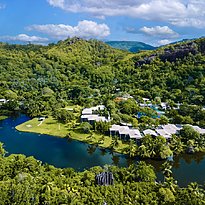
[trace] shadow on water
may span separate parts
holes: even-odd
[[[100,148],[101,154],[103,156],[105,156],[107,152],[106,149],[102,148]]]
[[[113,155],[112,158],[113,164],[112,162],[113,165],[118,166],[120,161],[120,157],[116,155]]]
[[[14,127],[30,119],[30,118],[25,115],[20,115],[17,113],[13,117],[0,121],[0,141],[4,143],[6,150],[10,153],[19,154],[23,154],[27,156],[33,156],[44,163],[52,164],[57,167],[71,167],[79,171],[95,166],[103,166],[106,164],[111,164],[122,167],[128,166],[132,164],[136,164],[140,159],[136,158],[132,159],[122,154],[115,153],[111,150],[100,148],[96,145],[92,145],[67,138],[59,138],[51,136],[32,133],[18,132]],[[197,154],[189,155],[185,154],[174,157],[173,170],[173,175],[181,187],[193,181],[203,184],[205,180],[205,153],[199,153]],[[144,160],[153,166],[157,173],[158,178],[162,180],[161,167],[165,160]]]
[[[97,145],[88,145],[87,151],[89,155],[90,154],[91,155],[96,151]]]

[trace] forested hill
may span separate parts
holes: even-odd
[[[134,41],[107,41],[109,42],[104,42],[114,48],[120,49],[122,50],[129,51],[134,53],[138,52],[142,50],[154,50],[157,48],[150,45],[140,42]]]
[[[205,40],[204,38],[188,42],[179,43],[160,48],[154,51],[141,51],[140,53],[134,54],[112,48],[104,43],[96,40],[84,40],[77,38],[73,38],[46,46],[29,45],[25,46],[17,45],[0,44],[0,98],[13,99],[12,109],[17,106],[14,102],[24,101],[24,109],[29,108],[28,112],[36,115],[44,111],[48,112],[61,106],[69,101],[83,105],[90,105],[102,102],[116,94],[116,89],[130,94],[137,98],[142,97],[148,97],[152,99],[159,96],[163,101],[171,100],[176,102],[181,101],[200,105],[204,105],[205,87]]]

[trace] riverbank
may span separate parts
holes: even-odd
[[[49,117],[39,123],[38,118],[34,118],[19,125],[15,127],[18,131],[25,132],[30,132],[34,133],[45,134],[58,137],[65,138],[67,137],[71,139],[76,140],[90,144],[97,144],[99,147],[104,148],[110,148],[112,144],[112,139],[111,137],[100,134],[94,133],[85,134],[81,132],[80,131],[78,127],[76,128],[71,129],[70,126],[62,123],[60,123],[52,117]],[[117,147],[113,146],[113,151],[118,153],[125,154],[125,150],[127,149],[129,145],[125,142],[123,142],[120,140],[118,140],[118,145]]]
[[[0,116],[0,120],[4,120],[8,118],[8,116]]]

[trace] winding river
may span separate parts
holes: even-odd
[[[9,154],[23,154],[27,156],[33,156],[37,159],[45,163],[51,164],[57,167],[71,167],[76,170],[81,171],[87,168],[94,166],[102,166],[106,164],[111,164],[121,166],[127,166],[132,163],[137,163],[138,159],[132,160],[125,156],[117,153],[112,153],[108,150],[106,150],[77,141],[45,135],[37,134],[33,133],[19,132],[14,127],[30,119],[25,115],[18,115],[20,116],[12,117],[8,118],[0,122],[0,141],[4,143],[5,147]],[[197,154],[193,155],[183,155],[174,158],[173,174],[179,185],[182,186],[186,185],[191,182],[195,181],[201,184],[205,184],[205,154]],[[160,172],[160,167],[163,161],[146,160],[155,167],[159,180],[162,180],[162,176]]]

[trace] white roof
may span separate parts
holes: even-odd
[[[92,115],[93,111],[102,110],[106,109],[105,108],[105,106],[103,105],[99,105],[94,107],[88,108],[86,108],[82,110],[82,115]]]
[[[205,129],[203,129],[198,126],[193,126],[191,125],[193,128],[201,134],[205,134]]]
[[[140,107],[152,107],[154,105],[151,103],[148,104],[144,103],[140,103],[140,105],[139,103]]]
[[[162,127],[167,133],[172,134],[176,134],[178,130],[179,132],[180,129],[182,129],[173,124],[166,124],[168,125],[163,125]]]
[[[151,99],[147,98],[141,98],[145,101],[149,101]]]
[[[130,138],[137,139],[141,139],[142,137],[140,131],[137,129],[130,129],[129,134]]]
[[[113,124],[111,128],[108,130],[118,132],[119,131],[121,126],[119,125]]]
[[[89,121],[95,121],[100,122],[98,121],[108,122],[109,120],[102,116],[94,115],[83,115],[82,114],[81,119],[87,119]]]
[[[165,137],[167,139],[171,138],[171,134],[167,132],[163,129],[156,129],[156,132],[161,136]]]
[[[121,134],[125,134],[125,135],[129,134],[129,130],[130,130],[128,126],[120,126],[119,132],[120,136]]]
[[[148,129],[146,130],[144,130],[143,133],[144,135],[148,135],[149,133],[149,135],[158,136],[158,135],[154,130]]]
[[[122,126],[114,124],[110,129],[110,131],[120,132],[118,133],[121,135],[128,135],[131,137],[129,138],[138,139],[142,138],[140,131],[137,129],[131,129],[127,126]]]
[[[5,99],[0,99],[0,102],[6,103],[8,101]]]
[[[82,115],[92,115],[92,109],[90,108],[86,108],[82,110]]]

